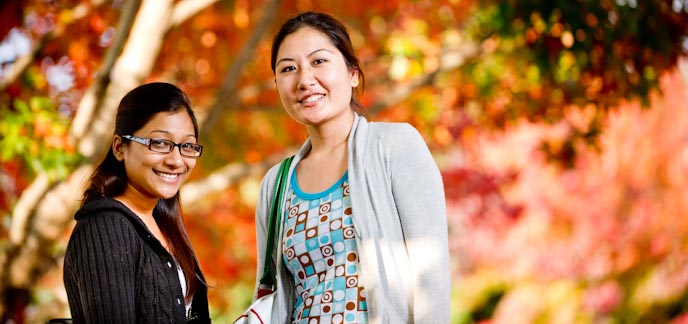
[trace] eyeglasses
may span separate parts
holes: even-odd
[[[179,147],[180,155],[187,157],[197,158],[201,156],[203,150],[203,146],[199,144],[186,142],[184,143],[176,143],[169,140],[157,138],[144,138],[131,135],[122,135],[123,138],[136,142],[147,146],[149,150],[160,153],[171,153],[175,147]]]

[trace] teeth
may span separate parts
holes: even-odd
[[[167,179],[176,179],[178,175],[176,174],[171,174],[159,172],[156,171],[155,173],[160,176]]]
[[[302,101],[304,103],[309,103],[314,102],[318,100],[319,100],[325,96],[321,94],[317,95],[314,95],[307,98]]]

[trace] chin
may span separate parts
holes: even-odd
[[[174,197],[179,191],[178,189],[177,191],[171,192],[173,193],[167,192],[161,192],[159,195],[160,198],[163,199],[169,199]]]
[[[316,125],[320,124],[329,119],[328,116],[320,114],[308,114],[310,115],[306,115],[302,116],[302,123],[305,125]]]

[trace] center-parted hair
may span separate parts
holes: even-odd
[[[289,19],[283,24],[273,39],[271,51],[271,66],[274,75],[275,71],[278,50],[285,38],[289,35],[303,28],[309,27],[321,32],[326,35],[343,56],[349,69],[358,71],[359,86],[354,89],[354,95],[351,99],[350,105],[358,114],[365,115],[363,107],[356,98],[362,95],[365,83],[365,77],[359,60],[354,51],[352,43],[348,32],[345,26],[337,19],[327,14],[323,13],[309,11],[301,13],[296,16]]]
[[[172,84],[160,82],[155,82],[139,86],[129,92],[121,99],[116,116],[114,134],[119,136],[126,135],[131,135],[142,128],[158,114],[163,113],[171,113],[186,112],[192,121],[196,138],[198,138],[198,123],[187,96],[182,90]],[[181,210],[179,192],[174,196],[168,199],[159,199],[157,204],[153,211],[153,215],[164,236],[168,239],[172,253],[185,274],[188,290],[187,299],[195,293],[200,285],[205,285],[204,281],[196,276],[197,260],[183,225],[183,219]],[[91,176],[89,184],[83,196],[82,204],[93,198],[102,197],[115,197],[123,194],[129,181],[126,172],[123,161],[119,161],[115,156],[111,145],[105,157],[95,169]],[[129,140],[122,138],[123,143],[128,145]]]

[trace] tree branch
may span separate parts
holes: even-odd
[[[217,0],[182,0],[174,6],[172,14],[170,27],[172,28],[176,27],[180,25],[185,21],[194,16],[199,12],[213,4],[219,1]]]
[[[116,29],[117,33],[113,41],[112,45],[108,50],[104,59],[102,68],[98,72],[94,81],[81,99],[76,115],[71,124],[70,133],[71,137],[78,143],[82,141],[84,137],[88,135],[90,125],[92,125],[94,117],[99,113],[99,109],[103,103],[104,99],[104,94],[109,85],[111,80],[110,76],[115,66],[115,62],[128,40],[136,15],[142,0],[131,0],[126,2]],[[91,160],[93,159],[93,150],[88,151],[80,150],[82,154]]]
[[[67,180],[57,183],[52,183],[46,175],[39,175],[29,188],[23,192],[19,202],[13,211],[11,229],[11,238],[9,246],[5,249],[0,257],[1,261],[0,275],[2,287],[28,287],[47,270],[37,266],[50,254],[51,244],[63,234],[67,224],[71,221],[73,213],[78,204],[78,192],[83,192],[83,186],[92,170],[92,166],[86,165],[74,171]]]
[[[79,152],[89,160],[94,161],[109,144],[117,106],[121,97],[148,76],[161,48],[164,36],[172,25],[172,0],[129,0],[126,4],[117,27],[119,32],[112,47],[108,51],[99,74],[81,101],[70,135],[79,147]],[[39,175],[27,190],[23,192],[11,217],[11,238],[8,248],[0,250],[0,289],[24,289],[28,287],[47,271],[53,269],[57,262],[45,262],[46,258],[56,258],[51,250],[55,241],[62,236],[79,204],[79,198],[94,167],[89,164],[77,168],[66,180],[54,182],[45,174]],[[4,313],[7,300],[2,294],[0,305],[0,318]],[[177,17],[175,22],[179,23],[190,16],[191,10]]]
[[[166,11],[159,1],[147,0],[142,4],[140,0],[128,1],[118,26],[121,31],[105,58],[101,72],[95,83],[90,87],[89,92],[82,100],[78,117],[87,128],[80,132],[78,126],[73,126],[72,134],[80,145],[85,143],[94,147],[90,150],[81,150],[82,154],[92,160],[97,158],[99,151],[96,147],[108,147],[107,142],[108,135],[103,125],[111,126],[119,98],[132,87],[125,85],[138,83],[148,75],[156,58],[167,30],[165,22],[172,15],[171,2],[169,2]],[[33,248],[26,242],[36,242],[35,235],[54,240],[64,229],[77,207],[78,198],[92,169],[92,165],[84,165],[74,171],[68,179],[53,183],[46,174],[39,174],[27,190],[23,192],[13,212],[10,232],[11,242],[16,249],[12,252],[7,252],[0,257],[3,261],[0,277],[15,273],[19,274],[23,272],[9,269],[24,269],[25,274],[30,273],[30,260],[21,261],[21,256],[36,258],[37,254],[25,253]],[[7,278],[11,282],[27,283],[25,279]],[[40,248],[49,248],[50,244],[43,244]],[[65,206],[56,211],[55,206]]]
[[[480,54],[478,43],[468,42],[454,48],[443,50],[440,54],[440,65],[438,69],[428,74],[423,75],[406,83],[400,85],[396,85],[391,88],[388,95],[384,96],[381,100],[374,103],[368,108],[368,112],[372,115],[388,107],[393,106],[406,99],[412,92],[421,87],[431,85],[439,74],[445,72],[457,69],[461,66],[468,60]],[[392,84],[391,80],[387,80],[385,84]]]
[[[11,64],[11,68],[9,69],[9,73],[5,74],[0,80],[0,91],[3,91],[11,84],[21,75],[22,75],[30,65],[35,59],[35,57],[41,46],[36,46],[33,51],[19,58]]]
[[[10,243],[17,246],[21,245],[25,239],[30,217],[35,211],[36,206],[42,197],[46,194],[50,187],[50,180],[47,174],[39,174],[28,187],[23,191],[21,196],[12,211],[12,221],[10,225],[10,234],[9,232]]]
[[[277,14],[281,1],[279,0],[272,0],[267,2],[265,6],[262,10],[263,14],[260,20],[253,29],[251,34],[234,61],[224,78],[216,96],[216,99],[210,108],[207,115],[204,119],[201,129],[203,130],[202,135],[204,137],[211,133],[214,126],[227,108],[235,107],[239,105],[236,95],[236,86],[243,68],[252,57],[255,50],[263,35],[274,20]]]
[[[202,179],[186,183],[181,189],[180,195],[184,206],[190,206],[197,203],[204,198],[225,191],[232,185],[239,182],[247,177],[252,176],[262,177],[269,168],[279,162],[287,156],[288,152],[296,152],[299,147],[290,147],[284,149],[282,152],[272,155],[255,164],[237,163],[232,163],[220,168]]]
[[[30,65],[34,62],[38,54],[43,48],[46,42],[56,37],[58,33],[55,28],[51,30],[51,31],[43,35],[35,43],[35,45],[31,51],[25,55],[19,58],[11,64],[10,71],[9,73],[0,78],[0,91],[4,90],[26,71]],[[71,21],[75,21],[89,15],[91,6],[84,4],[79,4],[70,10],[74,15]],[[61,31],[67,30],[68,25],[66,25],[58,29]]]
[[[204,198],[227,190],[230,186],[251,175],[261,175],[276,159],[266,160],[256,164],[236,163],[231,163],[219,169],[202,179],[187,183],[182,187],[180,195],[182,199],[182,206],[191,206],[195,204],[199,201]]]

